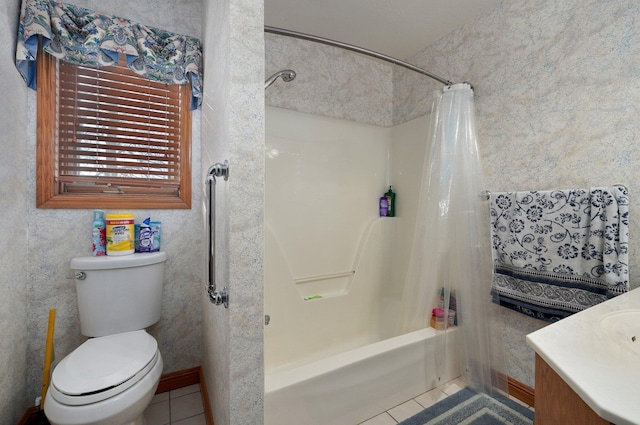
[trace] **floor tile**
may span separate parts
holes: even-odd
[[[171,416],[171,420],[172,424],[178,421],[186,418],[204,413],[204,409],[200,391],[175,398],[171,398],[170,402]]]
[[[169,399],[169,392],[162,392],[164,393],[155,394],[152,399],[150,403],[150,405],[153,404],[163,401],[168,401]]]
[[[199,415],[194,416],[181,420],[177,421],[173,421],[172,420],[171,425],[206,425],[206,421],[204,413]]]
[[[440,386],[438,388],[446,394],[451,395],[466,387],[468,385],[461,379],[457,378]]]
[[[406,402],[389,410],[388,412],[395,420],[399,422],[408,418],[420,412],[425,409],[421,405],[414,400],[410,400]]]
[[[396,425],[398,422],[394,419],[387,413],[385,412],[366,421],[360,424],[361,425]]]
[[[178,388],[179,389],[172,390],[169,392],[171,398],[175,398],[200,391],[200,387],[199,384],[195,384],[184,387]]]
[[[170,410],[169,399],[161,401],[149,405],[144,412],[144,417],[147,425],[166,425],[170,424]]]
[[[444,392],[437,388],[420,395],[413,399],[420,404],[423,408],[427,408],[444,399],[448,396]]]

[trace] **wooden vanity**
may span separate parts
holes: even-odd
[[[640,287],[624,294],[575,314],[527,335],[526,342],[536,351],[535,368],[535,425],[640,425]]]
[[[535,416],[534,425],[609,425],[613,423],[602,418],[593,411],[580,397],[540,356],[536,354],[535,365]]]

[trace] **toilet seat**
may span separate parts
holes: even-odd
[[[156,340],[143,330],[89,339],[61,361],[54,370],[52,377],[50,390],[54,398],[61,403],[68,405],[84,405],[101,401],[119,394],[132,386],[146,375],[153,367],[158,360],[159,354]]]

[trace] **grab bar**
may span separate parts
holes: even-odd
[[[208,169],[205,182],[210,187],[207,193],[208,197],[208,215],[207,226],[208,248],[209,252],[208,257],[208,282],[206,288],[211,302],[215,305],[224,304],[225,308],[229,308],[229,299],[227,286],[221,291],[216,290],[215,265],[215,194],[216,177],[223,177],[226,182],[229,176],[229,166],[226,159],[223,163],[217,163],[213,165]]]

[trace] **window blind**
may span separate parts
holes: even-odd
[[[90,68],[58,61],[57,122],[57,181],[59,193],[111,193],[164,196],[179,196],[181,176],[180,161],[180,117],[183,85],[170,85],[150,80],[130,71],[122,61],[116,66],[104,68]]]

